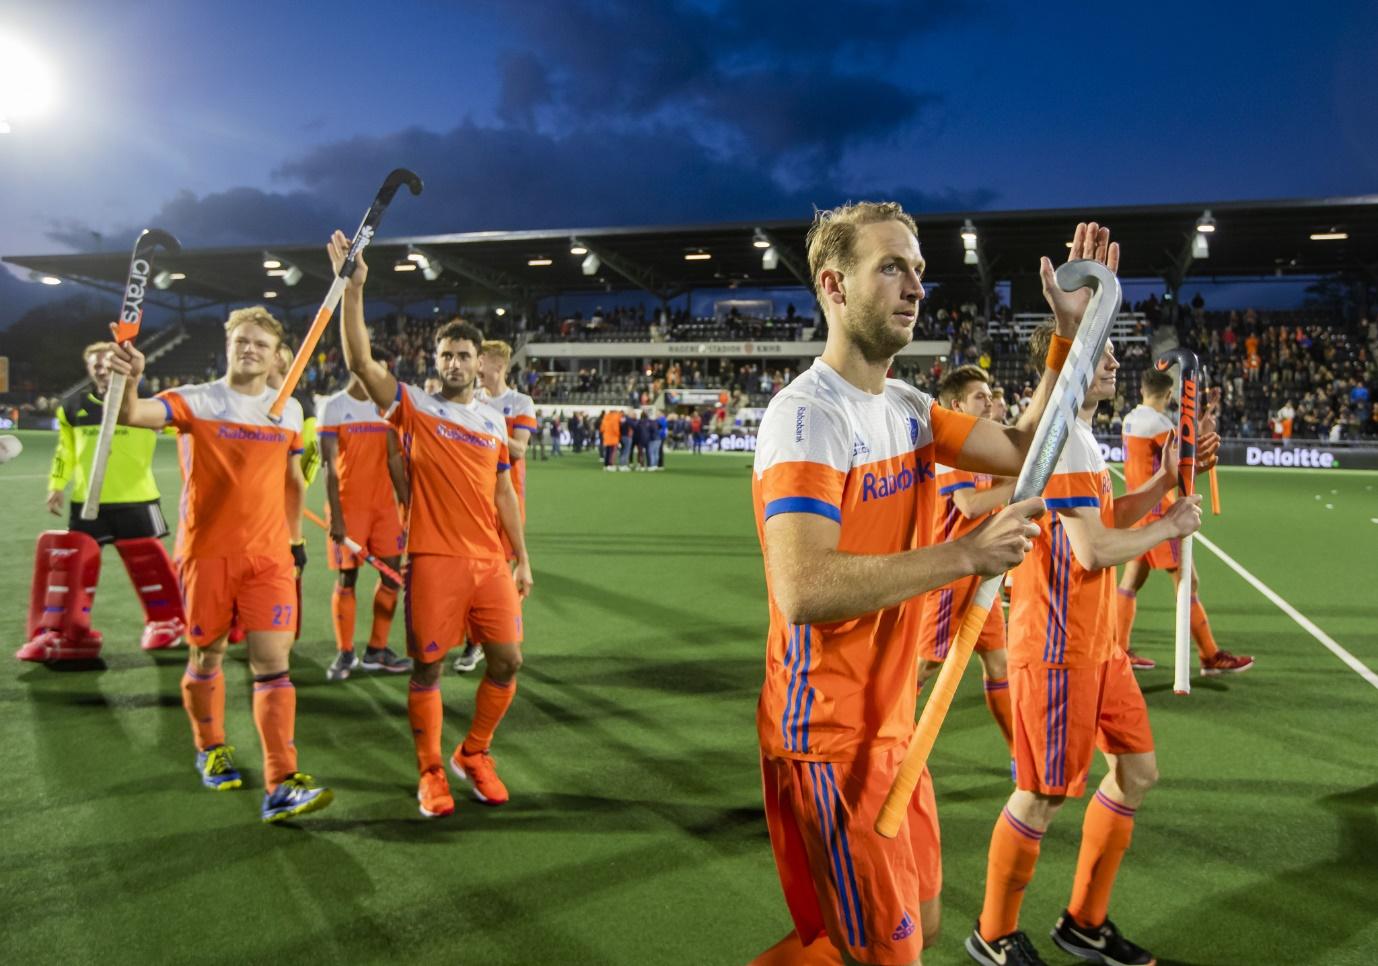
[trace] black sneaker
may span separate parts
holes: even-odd
[[[393,673],[402,673],[411,671],[414,662],[409,658],[400,656],[387,647],[379,648],[370,647],[365,649],[360,665],[363,670],[371,672],[382,671]]]
[[[1124,938],[1109,918],[1095,928],[1084,928],[1077,924],[1065,910],[1051,932],[1051,937],[1058,946],[1068,953],[1086,961],[1114,966],[1150,966],[1157,961],[1149,952]]]
[[[1040,956],[1024,931],[1016,931],[993,940],[986,940],[981,936],[979,922],[965,942],[965,949],[971,958],[984,966],[1046,966],[1045,962]]]

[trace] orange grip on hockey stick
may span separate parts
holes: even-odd
[[[292,396],[310,360],[312,354],[330,321],[343,293],[344,280],[336,278],[315,317],[312,324],[294,358],[275,399],[270,408],[269,415],[275,421],[280,420],[287,401]]]
[[[383,576],[387,577],[399,585],[403,583],[403,579],[400,574],[385,563],[370,553],[354,540],[346,536],[344,543],[347,549],[377,569]],[[303,508],[303,516],[319,527],[329,532],[329,528],[325,521],[307,508]]]
[[[973,601],[966,612],[955,642],[949,651],[922,712],[904,759],[876,820],[875,831],[886,838],[894,838],[897,834],[963,674],[991,609]]]
[[[1213,515],[1221,515],[1221,504],[1219,484],[1216,468],[1213,466],[1208,472],[1212,511]]]

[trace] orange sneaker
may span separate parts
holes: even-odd
[[[1145,670],[1157,668],[1156,662],[1149,658],[1138,655],[1132,650],[1126,651],[1131,667],[1135,670]]]
[[[436,767],[421,773],[417,794],[421,816],[429,818],[441,817],[452,814],[455,810],[455,804],[443,769]]]
[[[1224,673],[1239,673],[1247,670],[1255,664],[1253,656],[1236,656],[1225,650],[1219,650],[1210,658],[1201,661],[1202,675],[1216,675]]]
[[[461,743],[449,761],[451,769],[458,778],[468,781],[475,799],[482,803],[494,806],[506,803],[509,799],[508,789],[497,775],[492,757],[487,750],[476,754],[466,754]]]

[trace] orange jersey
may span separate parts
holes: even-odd
[[[253,397],[233,390],[224,378],[211,383],[183,386],[164,391],[156,397],[166,407],[168,423],[178,430],[179,459],[184,485],[179,507],[179,525],[176,554],[179,559],[255,556],[274,559],[290,558],[290,536],[287,523],[285,494],[289,460],[303,451],[301,405],[289,399],[279,424],[271,422],[268,411],[278,392],[270,388]]]
[[[1124,471],[1127,491],[1135,491],[1148,482],[1158,471],[1162,463],[1162,454],[1176,426],[1168,416],[1142,403],[1129,413],[1124,420],[1122,431],[1125,458]],[[1161,516],[1171,501],[1169,496],[1152,508],[1139,525],[1150,522]]]
[[[1114,527],[1113,496],[1110,478],[1098,444],[1089,426],[1078,419],[1069,429],[1067,443],[1043,495],[1049,513],[1036,522],[1041,530],[1025,560],[1014,570],[1009,619],[1009,660],[1011,664],[1046,664],[1062,666],[1094,666],[1112,655],[1115,639],[1116,613],[1114,566],[1087,572],[1076,559],[1059,514],[1071,508],[1097,508],[1103,526]]]
[[[318,435],[335,437],[337,450],[336,466],[341,504],[347,518],[353,515],[351,509],[366,515],[377,508],[393,508],[397,502],[388,465],[388,435],[393,431],[371,400],[356,399],[343,390],[327,398],[321,409],[317,425]]]
[[[480,559],[504,559],[494,498],[498,473],[509,471],[510,464],[504,427],[498,422],[498,414],[486,403],[476,400],[465,405],[427,394],[415,386],[399,383],[397,397],[385,416],[400,433],[403,452],[410,470],[411,494],[407,524],[409,554],[423,553]]]
[[[602,442],[604,446],[618,446],[620,441],[622,416],[618,410],[610,409],[604,413],[600,423]]]
[[[932,520],[933,530],[928,543],[935,544],[958,539],[973,530],[995,511],[973,519],[966,518],[956,504],[955,495],[959,490],[970,489],[980,492],[994,487],[994,478],[987,474],[976,474],[939,464],[935,469],[938,492],[940,498],[937,511]]]
[[[759,429],[753,477],[753,498],[759,539],[765,548],[765,521],[779,513],[813,513],[840,523],[839,551],[855,554],[893,554],[929,544],[936,493],[934,469],[938,460],[954,461],[976,419],[940,408],[929,396],[898,380],[887,380],[883,394],[871,395],[847,382],[822,360],[818,360],[772,400]],[[766,567],[770,625],[767,641],[765,681],[756,716],[761,749],[769,756],[820,761],[849,761],[907,739],[913,730],[916,699],[919,601],[915,599],[849,620],[817,625],[791,625],[777,605]]]
[[[510,439],[516,429],[525,429],[534,436],[540,432],[535,415],[534,403],[531,397],[514,389],[509,388],[495,396],[490,396],[480,389],[477,396],[503,415],[507,435]],[[525,512],[525,459],[514,461],[511,468],[512,480],[524,518]]]

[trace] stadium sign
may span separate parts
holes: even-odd
[[[667,358],[748,358],[811,359],[822,354],[826,344],[822,341],[774,342],[752,341],[674,342],[533,342],[524,347],[528,357],[546,360],[558,358],[592,360],[620,358],[646,359]],[[948,341],[914,341],[897,354],[902,357],[928,357],[945,356],[949,351]]]
[[[1327,446],[1317,441],[1309,445],[1294,442],[1288,445],[1262,440],[1228,439],[1222,441],[1218,462],[1223,466],[1235,466],[1320,469],[1361,469],[1378,470],[1378,447],[1371,444],[1351,446]],[[1108,463],[1123,463],[1125,454],[1119,437],[1101,436],[1098,440],[1102,457]]]

